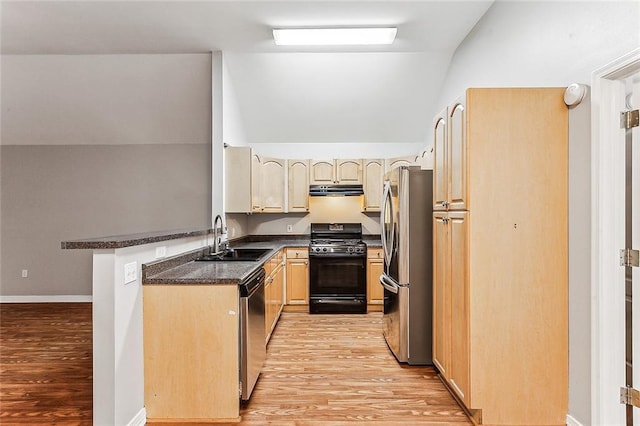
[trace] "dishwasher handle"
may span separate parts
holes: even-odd
[[[239,285],[240,293],[240,297],[249,297],[257,291],[260,286],[264,284],[266,274],[264,268],[260,266],[260,268],[253,272],[247,277],[241,281]]]

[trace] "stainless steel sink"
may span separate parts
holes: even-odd
[[[207,254],[195,260],[197,261],[256,261],[272,250],[270,249],[248,248],[241,248],[237,249],[228,249],[223,253],[217,255],[215,254]]]

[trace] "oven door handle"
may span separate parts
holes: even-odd
[[[399,290],[399,286],[390,278],[385,274],[381,274],[379,280],[381,285],[386,289],[395,294],[397,294]]]

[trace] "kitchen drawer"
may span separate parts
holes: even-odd
[[[370,259],[382,259],[383,257],[383,249],[381,248],[368,248],[367,253],[367,258]]]
[[[308,258],[308,248],[304,247],[306,248],[288,248],[286,251],[287,255],[287,259],[297,259]]]

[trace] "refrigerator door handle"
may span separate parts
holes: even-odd
[[[379,280],[381,285],[386,289],[395,294],[397,294],[399,289],[399,286],[390,278],[386,275],[385,274],[381,274]]]
[[[393,204],[391,198],[391,185],[389,181],[385,181],[382,201],[380,222],[382,228],[381,233],[381,237],[385,263],[386,265],[390,265],[394,245],[395,231],[393,209]],[[385,215],[388,209],[390,218],[389,226],[392,228],[389,231],[385,226],[387,223]],[[391,241],[387,240],[387,233],[388,233]]]

